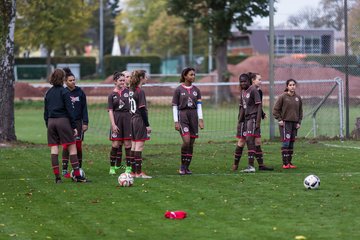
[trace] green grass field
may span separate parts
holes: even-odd
[[[152,145],[145,148],[144,154],[145,170],[155,178],[149,180],[135,179],[134,187],[126,188],[118,187],[117,178],[108,175],[108,159],[109,146],[103,145],[85,146],[84,169],[87,175],[93,182],[88,184],[76,184],[66,179],[63,184],[55,185],[51,170],[48,147],[41,145],[21,144],[8,148],[1,148],[1,166],[0,171],[1,193],[0,239],[192,239],[306,239],[341,239],[360,239],[360,213],[360,182],[357,158],[360,153],[359,142],[340,143],[336,141],[310,144],[306,141],[296,142],[296,154],[293,160],[299,167],[293,170],[281,170],[280,165],[279,143],[266,142],[263,147],[267,164],[276,167],[274,172],[257,172],[253,174],[234,173],[230,171],[234,142],[227,142],[216,144],[196,144],[193,165],[193,176],[178,176],[176,171],[179,163],[179,146],[171,144],[167,145]],[[322,186],[317,190],[306,190],[303,186],[303,179],[312,172],[320,177]],[[166,210],[185,210],[188,214],[188,218],[181,220],[167,220],[163,215]],[[245,167],[247,158],[243,158],[240,166]]]
[[[197,142],[191,169],[195,173],[191,176],[180,176],[176,173],[179,165],[180,139],[175,130],[166,137],[166,141],[154,136],[158,129],[172,128],[171,111],[165,121],[162,108],[154,109],[150,112],[154,130],[153,139],[144,147],[144,169],[153,179],[136,179],[133,187],[123,188],[118,185],[116,177],[108,176],[110,143],[106,138],[107,126],[91,126],[94,130],[87,133],[84,145],[84,169],[92,184],[76,184],[65,178],[63,184],[55,184],[51,168],[49,149],[46,145],[46,132],[42,117],[42,104],[38,103],[16,104],[16,129],[19,142],[10,147],[0,147],[0,213],[0,239],[189,239],[360,239],[360,209],[360,173],[357,160],[360,153],[360,143],[355,141],[318,141],[302,139],[296,142],[294,161],[299,169],[281,170],[280,149],[280,142],[264,141],[265,164],[276,167],[274,172],[258,172],[254,174],[234,173],[230,170],[236,141],[232,136],[222,136],[213,130],[224,125],[219,124],[225,115],[229,120],[238,113],[229,110],[216,113],[219,109],[206,109],[208,130],[201,133],[201,138],[206,138]],[[306,190],[303,185],[303,179],[310,174],[317,174],[322,181],[319,190]],[[183,220],[171,220],[163,218],[166,210],[185,210],[189,216]],[[106,110],[100,110],[103,106],[90,106],[91,117],[103,122],[108,121]],[[246,167],[246,155],[241,162],[241,168]]]

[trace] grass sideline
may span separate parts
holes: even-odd
[[[118,187],[117,178],[108,175],[108,156],[110,145],[85,145],[84,154],[84,169],[87,175],[94,182],[87,184],[77,184],[65,179],[63,184],[55,185],[51,170],[48,146],[33,144],[20,144],[5,148],[0,148],[1,165],[0,172],[1,192],[0,203],[0,239],[206,239],[360,239],[360,211],[359,207],[360,173],[356,159],[360,152],[358,142],[345,142],[331,141],[311,144],[304,140],[296,143],[294,161],[300,168],[291,170],[281,170],[280,165],[280,145],[276,142],[266,142],[263,147],[266,163],[276,167],[274,172],[257,172],[253,174],[234,173],[230,171],[234,142],[196,144],[191,176],[179,176],[176,172],[179,162],[179,144],[145,146],[144,157],[145,170],[155,178],[149,180],[135,179],[134,187],[126,188]],[[320,190],[311,191],[304,189],[302,181],[308,174],[317,174],[321,180]],[[166,210],[185,210],[188,214],[188,218],[181,220],[168,220],[163,217]],[[242,158],[241,167],[245,167],[247,158]]]

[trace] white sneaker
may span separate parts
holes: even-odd
[[[248,173],[255,173],[256,169],[255,171],[255,167],[249,165],[248,167],[242,170],[241,171],[241,172]]]
[[[142,171],[139,175],[137,172],[135,177],[138,178],[151,179],[152,177],[148,175],[147,175],[143,172]]]

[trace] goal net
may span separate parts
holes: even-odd
[[[343,98],[342,81],[338,78],[334,79],[316,80],[298,80],[297,93],[303,98],[304,117],[301,128],[297,136],[309,138],[318,137],[331,137],[342,136],[343,122],[342,116]],[[197,74],[197,81],[193,84],[199,88],[202,94],[203,104],[203,111],[205,126],[205,130],[199,130],[199,139],[196,141],[201,143],[231,141],[235,140],[238,113],[239,99],[239,86],[238,82],[216,83],[216,75],[203,75]],[[151,140],[148,144],[158,144],[181,143],[181,139],[178,132],[174,128],[171,103],[173,93],[178,84],[178,76],[172,75],[152,75],[152,82],[143,86],[146,93],[148,104],[149,121],[152,128]],[[110,127],[109,117],[107,111],[107,97],[114,88],[114,84],[79,84],[87,95],[89,108],[90,126],[86,138],[87,143],[108,143],[108,138]],[[264,94],[263,103],[267,118],[262,121],[262,135],[264,139],[269,139],[269,82],[264,81],[262,87]],[[275,81],[274,90],[275,96],[279,95],[284,91],[285,85],[285,81]],[[232,99],[230,103],[219,103],[219,94],[226,92]],[[276,136],[280,135],[276,129]]]

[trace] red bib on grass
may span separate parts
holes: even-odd
[[[166,217],[164,218],[175,219],[182,219],[186,218],[187,214],[185,211],[166,211],[164,216]]]

